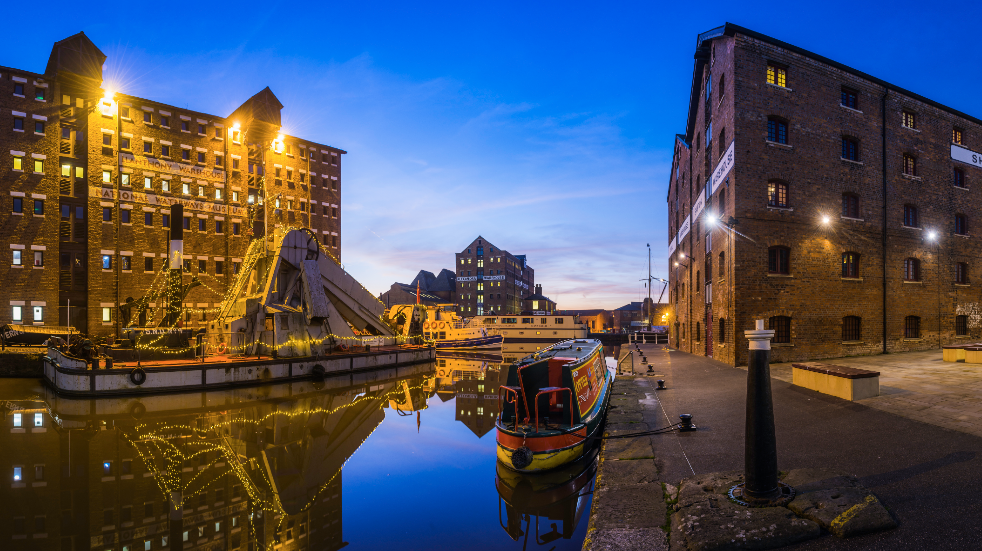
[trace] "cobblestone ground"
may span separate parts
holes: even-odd
[[[982,437],[982,364],[967,364],[963,362],[943,362],[940,350],[934,350],[864,357],[856,357],[820,360],[822,362],[876,371],[880,372],[880,396],[857,401],[866,406],[922,422],[956,430]],[[791,363],[780,363],[771,365],[773,378],[788,382],[792,380]]]

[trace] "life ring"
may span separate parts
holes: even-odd
[[[226,352],[227,348],[226,343],[222,342],[217,346],[216,350],[218,354],[223,354]]]
[[[439,327],[440,329],[444,329],[446,324],[444,323],[446,322],[440,322],[440,326]]]
[[[440,370],[439,372],[439,376],[444,377],[445,375],[445,370]]]
[[[143,384],[146,380],[147,376],[145,372],[142,368],[137,367],[129,372],[129,378],[133,384],[139,386]]]
[[[146,412],[146,406],[141,402],[133,402],[128,409],[130,416],[138,421]]]
[[[424,322],[423,325],[423,329],[429,329],[429,324],[428,322]]]

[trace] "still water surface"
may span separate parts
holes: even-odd
[[[595,464],[586,461],[566,471],[526,478],[498,468],[495,456],[496,391],[509,362],[537,347],[505,348],[502,356],[461,355],[441,356],[436,363],[331,379],[321,384],[302,382],[229,391],[105,400],[70,400],[53,395],[36,381],[0,380],[4,428],[0,433],[0,473],[7,473],[0,491],[7,519],[0,519],[0,539],[5,549],[137,551],[147,549],[210,549],[478,549],[580,549],[589,519]]]

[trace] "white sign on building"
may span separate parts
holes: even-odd
[[[687,216],[684,221],[679,231],[678,240],[680,241],[687,235],[689,231],[690,221],[690,216]]]
[[[978,167],[982,168],[982,155],[956,144],[951,144],[951,159],[959,161]]]
[[[719,186],[724,180],[725,177],[732,168],[734,164],[734,153],[735,141],[730,143],[730,145],[725,153],[720,160],[712,174],[710,180],[712,192],[710,193],[715,193]]]
[[[695,203],[693,207],[692,217],[694,220],[698,218],[705,206],[705,195],[700,193],[698,198]]]

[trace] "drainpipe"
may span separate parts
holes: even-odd
[[[887,301],[887,219],[888,212],[887,207],[888,194],[887,185],[887,162],[886,125],[887,121],[886,112],[886,101],[888,89],[884,88],[884,92],[881,101],[881,138],[882,150],[881,155],[882,165],[881,169],[882,175],[882,206],[883,210],[881,240],[882,264],[882,333],[883,353],[888,354]]]

